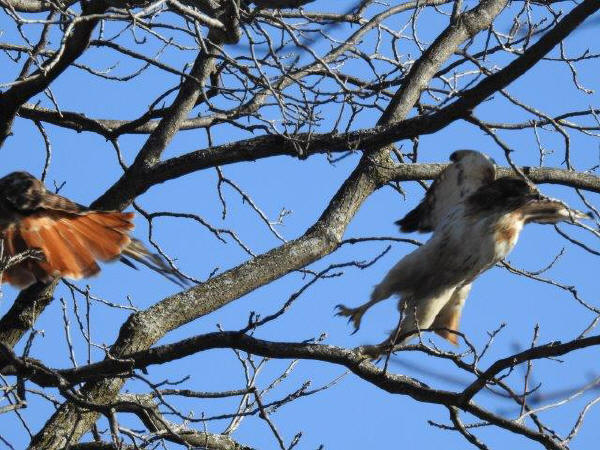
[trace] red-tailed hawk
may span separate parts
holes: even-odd
[[[133,228],[133,213],[127,212],[90,210],[46,189],[43,183],[27,172],[14,172],[0,179],[0,230],[2,241],[2,256],[4,260],[28,250],[36,249],[44,253],[41,259],[29,258],[6,269],[2,275],[2,281],[20,287],[26,287],[38,281],[47,282],[58,276],[76,279],[93,275],[100,271],[97,261],[111,261],[119,258],[128,265],[135,267],[125,256],[129,257],[157,271],[178,284],[186,282],[181,276],[170,268],[160,256],[149,252],[141,242],[130,237],[129,233]]]
[[[494,163],[486,156],[473,150],[459,150],[450,156],[452,162],[434,181],[422,202],[397,223],[402,231],[433,232],[431,239],[399,261],[373,290],[370,301],[356,308],[339,305],[338,315],[347,316],[358,330],[363,315],[371,306],[393,295],[401,296],[398,307],[403,314],[397,334],[393,333],[382,345],[387,345],[394,341],[396,336],[406,336],[418,329],[438,328],[437,333],[453,343],[457,344],[457,336],[449,330],[458,331],[461,312],[474,279],[506,256],[512,250],[524,225],[531,222],[542,223],[554,223],[586,217],[583,213],[568,209],[562,202],[545,197],[521,178],[505,177],[495,179]]]

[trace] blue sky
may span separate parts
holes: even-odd
[[[298,431],[304,432],[298,448],[369,448],[396,445],[408,448],[465,448],[469,445],[457,434],[432,428],[426,421],[448,423],[448,412],[441,406],[421,404],[407,397],[387,394],[350,374],[329,389],[282,407],[273,417],[287,444]],[[480,349],[488,339],[487,332],[507,323],[481,367],[530,345],[534,325],[540,325],[539,343],[572,339],[595,317],[564,291],[507,273],[496,267],[479,278],[473,288],[462,318],[462,329]],[[360,305],[393,264],[413,249],[409,244],[394,243],[389,253],[367,270],[349,269],[340,277],[321,281],[302,295],[283,317],[257,331],[257,337],[277,341],[300,341],[327,333],[326,343],[349,347],[381,341],[397,321],[396,302],[391,299],[373,308],[364,318],[361,330],[354,336],[344,320],[333,316],[335,304]],[[299,236],[314,222],[360,158],[357,153],[332,165],[321,155],[302,161],[286,156],[222,167],[224,174],[240,185],[272,220],[283,208],[293,211],[277,229],[288,240]],[[228,215],[223,221],[216,188],[217,173],[211,168],[152,188],[137,200],[146,211],[192,212],[216,226],[233,229],[258,254],[280,244],[234,190],[225,187]],[[84,111],[89,117],[136,118],[158,94],[178,82],[177,77],[150,69],[128,83],[107,82],[72,67],[51,86],[63,110]],[[112,146],[100,136],[47,126],[54,149],[47,184],[66,182],[60,193],[86,205],[106,190],[121,174]],[[577,286],[579,296],[598,306],[597,258],[563,240],[549,226],[528,225],[509,260],[519,267],[534,271],[548,264],[565,246],[566,252],[546,275],[564,284]],[[226,245],[191,220],[164,218],[155,222],[155,239],[186,273],[203,280],[217,267],[222,272],[247,260],[249,256],[230,240]],[[567,66],[544,61],[507,89],[518,98],[551,115],[599,104],[598,92],[586,96],[573,87]],[[250,310],[266,315],[277,310],[306,281],[299,273],[293,273],[167,335],[162,343],[216,330],[217,324],[232,330],[245,326]],[[185,387],[205,391],[243,388],[243,369],[232,351],[214,350],[149,370],[151,380],[190,378]],[[110,264],[94,279],[76,282],[80,286],[90,285],[94,295],[125,305],[128,295],[135,306],[143,310],[179,288],[146,269],[135,271],[121,264]],[[348,228],[346,237],[398,235],[393,223],[419,202],[424,191],[415,183],[404,183],[406,201],[389,187],[377,191],[366,201]],[[69,291],[62,287],[35,327],[45,334],[35,340],[32,355],[55,367],[69,367],[60,297],[66,300],[78,364],[86,362],[86,346],[79,332]],[[502,151],[479,130],[461,121],[420,140],[421,162],[443,162],[457,148],[475,148],[490,154],[500,165],[507,165]],[[533,380],[542,383],[542,393],[580,385],[595,377],[597,350],[589,349],[568,356],[562,361],[539,361],[534,364]],[[12,135],[2,149],[2,174],[23,169],[40,176],[45,149],[39,134],[31,122],[18,118]],[[422,355],[402,353],[392,364],[392,370],[411,375],[441,389],[459,389],[472,379],[447,364]],[[314,389],[345,373],[342,367],[301,360],[291,374],[266,397],[267,401],[281,398],[310,379]],[[111,345],[128,313],[94,302],[92,306],[92,337],[96,343]],[[348,245],[310,266],[314,271],[348,260],[370,260],[386,248],[387,243]],[[258,448],[275,448],[276,443],[263,420],[253,417],[245,419],[233,438]],[[497,122],[518,122],[530,117],[498,96],[476,109],[478,117]],[[499,133],[513,147],[515,163],[537,165],[537,144],[532,130],[515,133]],[[598,163],[600,149],[597,138],[571,133],[574,166],[583,170]],[[586,394],[559,409],[540,415],[560,432],[571,429],[578,412],[593,394]],[[184,411],[193,411],[196,417],[232,412],[237,400],[174,401]],[[491,448],[537,448],[525,439],[484,427],[475,432]],[[165,153],[165,158],[207,146],[206,134],[199,130],[179,132]],[[29,440],[16,415],[3,415],[0,434],[16,448],[23,448]],[[52,411],[48,403],[30,395],[28,408],[22,412],[35,434]],[[598,412],[593,408],[572,448],[591,448],[598,441]],[[539,130],[544,147],[555,151],[547,157],[545,165],[561,167],[564,142],[554,133]],[[104,49],[91,49],[79,60],[102,70],[124,58]],[[597,31],[587,26],[570,38],[566,49],[573,55],[595,43]],[[428,11],[420,18],[422,42],[430,42],[447,23]],[[578,65],[581,84],[598,90],[597,59]],[[264,388],[290,364],[285,360],[268,362],[258,378],[258,385]],[[213,143],[218,144],[249,137],[232,126],[219,126],[212,131]],[[483,395],[476,399],[492,410],[513,418],[519,412],[513,405]],[[119,141],[126,160],[131,162],[146,136],[122,136]],[[545,185],[541,190],[585,209],[569,189]],[[413,363],[446,377],[458,376],[461,386],[407,369],[404,363]],[[163,59],[180,68],[193,58],[193,52],[166,51]],[[1,41],[20,42],[14,27],[4,15],[0,16]],[[19,70],[2,55],[2,82],[12,80]],[[323,106],[321,130],[331,129],[335,105]],[[0,315],[10,307],[17,291],[4,285]],[[374,126],[378,116],[373,112],[361,115],[353,128]],[[148,225],[138,216],[134,235],[146,241]],[[122,62],[114,71],[121,75],[136,70],[140,63]],[[367,65],[349,62],[348,68],[358,76],[369,76]],[[207,421],[207,431],[220,432],[227,421]],[[510,380],[521,390],[523,373],[518,367]],[[565,225],[566,230],[598,247],[597,242]],[[140,428],[136,420],[121,414],[121,424]],[[336,36],[346,36],[352,30],[345,25],[333,31]],[[147,389],[137,381],[125,386],[131,391]],[[142,50],[149,55],[159,45],[151,41]],[[375,34],[369,34],[363,45],[374,46]],[[515,9],[515,5],[500,19],[498,28]],[[104,353],[94,349],[93,360],[100,360]],[[38,97],[44,106],[52,107],[45,96]],[[431,337],[437,345],[448,348],[438,337]],[[76,298],[80,311],[85,311],[85,303]],[[311,9],[318,9],[329,2],[317,2]],[[492,60],[500,64],[507,60],[504,56]],[[411,236],[425,241],[428,235]],[[400,142],[407,151],[411,143]],[[351,2],[340,2],[340,10]],[[599,195],[588,195],[597,203]],[[411,16],[402,15],[402,24]],[[400,27],[394,20],[387,25]]]

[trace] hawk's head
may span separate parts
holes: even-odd
[[[545,196],[535,189],[522,179],[511,177],[502,177],[487,185],[482,187],[467,199],[470,214],[497,213],[504,214],[518,211],[522,216],[525,223],[533,222],[542,223],[556,223],[562,221],[572,221],[590,216],[579,211],[570,209],[562,202]]]

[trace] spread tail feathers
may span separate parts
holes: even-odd
[[[176,270],[168,264],[168,263],[163,257],[158,254],[150,252],[142,242],[132,237],[130,243],[123,250],[120,260],[131,267],[137,269],[137,268],[127,257],[131,258],[140,263],[155,271],[181,287],[184,287],[190,284],[190,281],[183,276]]]

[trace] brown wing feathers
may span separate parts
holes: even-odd
[[[118,258],[130,241],[128,233],[133,227],[133,213],[91,211],[76,214],[59,211],[44,211],[23,218],[18,222],[7,227],[4,232],[5,251],[11,256],[30,248],[39,248],[44,254],[44,260],[40,261],[28,260],[8,270],[5,274],[5,280],[14,284],[23,286],[32,283],[31,277],[24,276],[23,271],[31,271],[37,280],[48,281],[55,276],[66,276],[75,279],[92,275],[100,270],[95,260],[109,261]]]

